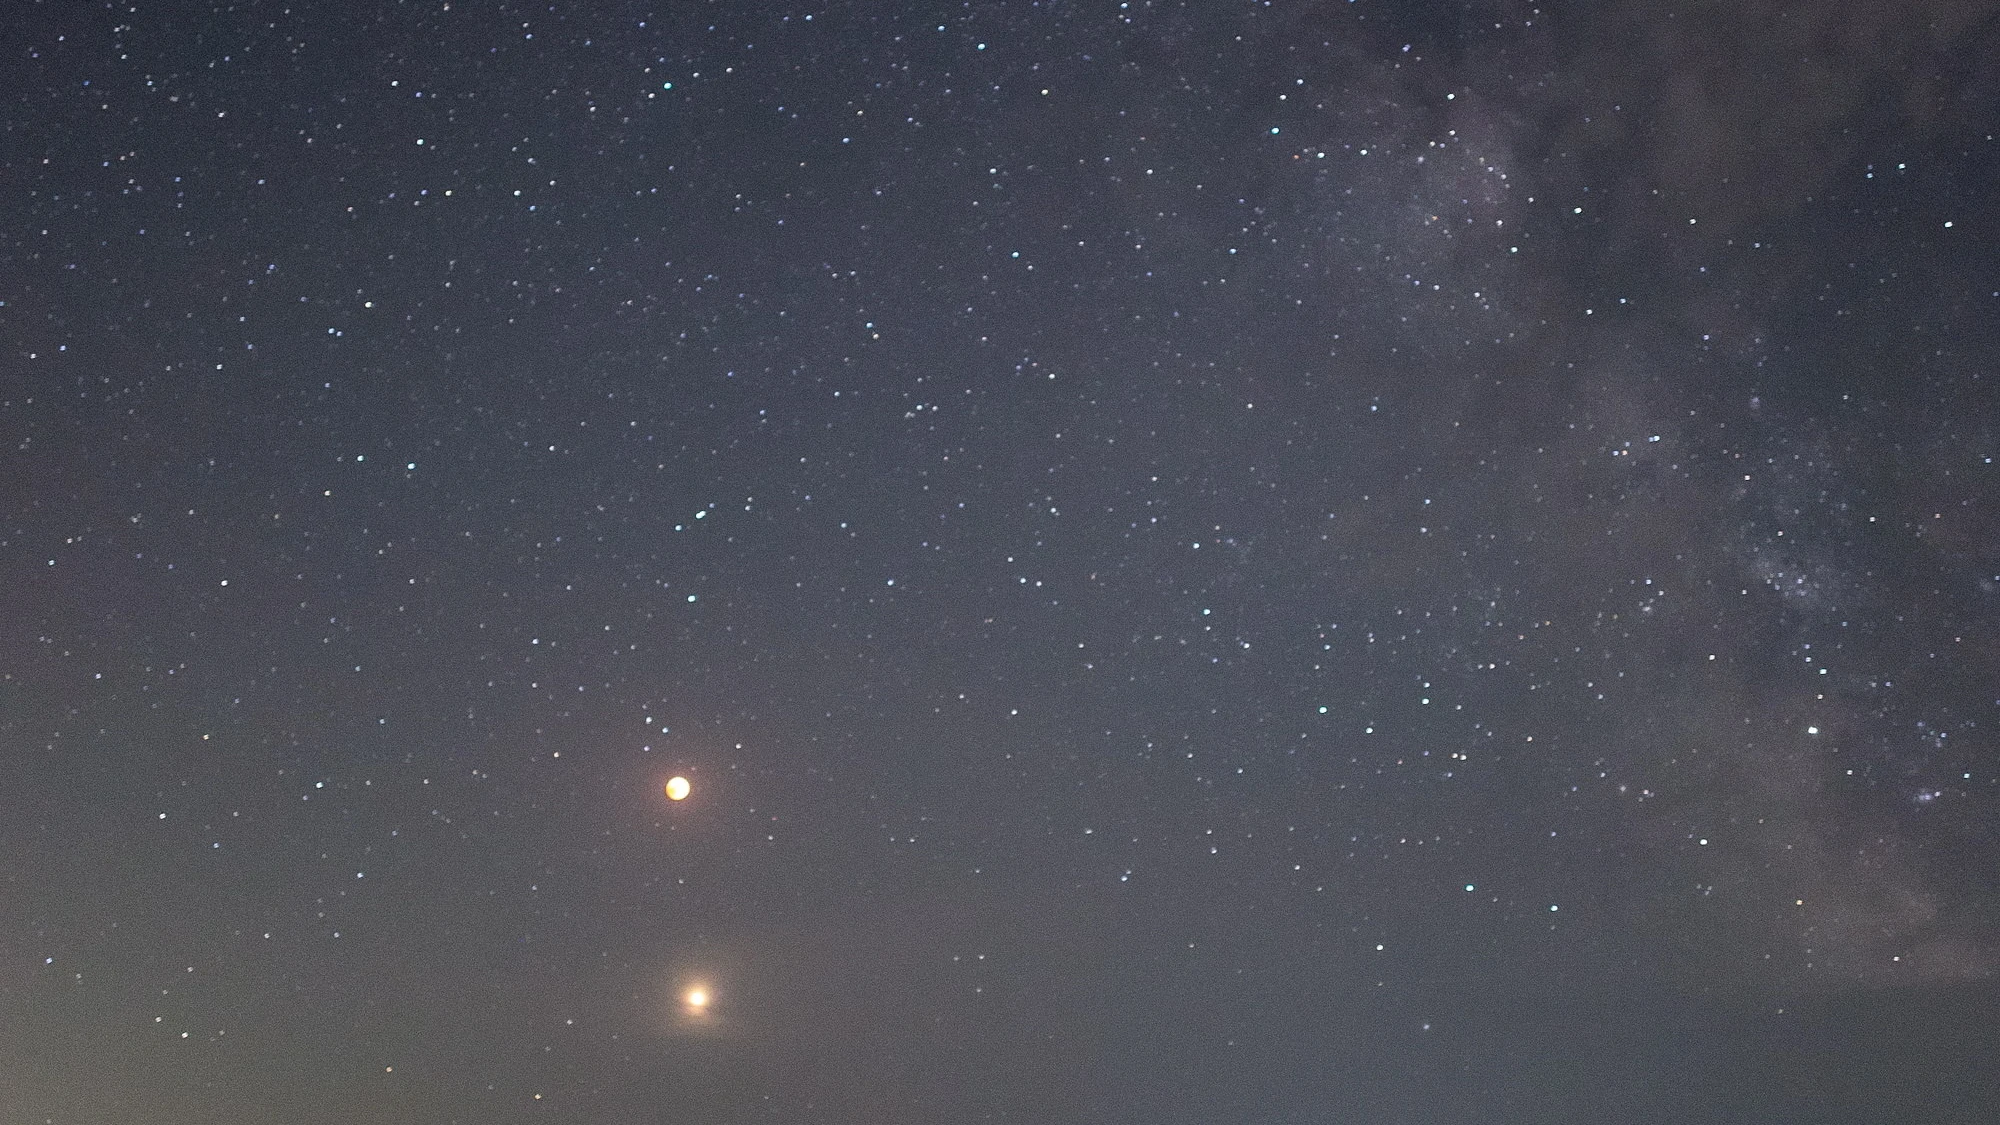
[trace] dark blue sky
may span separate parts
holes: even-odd
[[[704,1122],[944,1123],[1991,1122],[2000,1111],[1994,971],[2000,952],[2000,389],[2000,21],[1979,5],[1610,4],[1112,3],[948,5],[31,4],[0,46],[0,866],[0,1119],[55,1123]]]

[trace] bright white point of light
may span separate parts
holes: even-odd
[[[664,790],[669,800],[678,801],[685,799],[691,791],[691,785],[686,777],[674,776],[665,783]]]
[[[1807,726],[1807,733],[1810,735],[1817,735],[1820,729],[1816,726]]]
[[[689,1007],[697,1010],[704,1009],[708,1006],[710,999],[708,992],[704,988],[697,987],[686,993],[685,1000]]]

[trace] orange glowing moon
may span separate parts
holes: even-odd
[[[690,794],[691,786],[688,780],[682,776],[674,776],[665,783],[664,790],[667,797],[673,801],[680,801],[684,799]]]

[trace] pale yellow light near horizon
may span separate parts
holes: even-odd
[[[680,801],[686,798],[691,792],[690,782],[684,776],[674,776],[665,783],[664,790],[667,797],[673,801]]]

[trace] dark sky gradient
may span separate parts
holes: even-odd
[[[1094,1125],[1991,1124],[2000,1112],[2000,21],[1992,3],[1116,3],[830,4],[22,3],[0,37],[0,1122],[172,1125],[576,1122]]]

